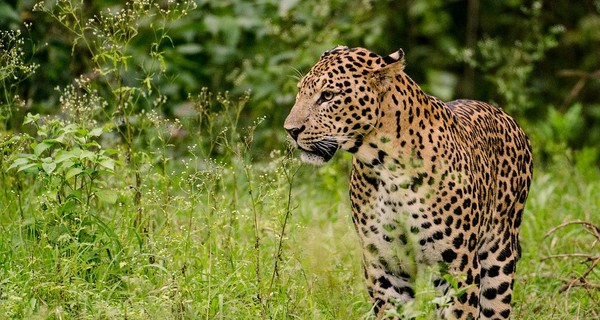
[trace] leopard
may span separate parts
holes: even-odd
[[[283,126],[294,146],[300,150],[302,162],[319,165],[329,162],[339,149],[352,154],[349,190],[352,219],[362,254],[362,267],[374,314],[377,319],[402,317],[396,311],[416,300],[416,277],[424,270],[434,268],[440,271],[427,282],[451,301],[437,305],[436,314],[442,319],[508,319],[512,310],[511,302],[515,280],[516,264],[521,255],[519,231],[533,173],[532,147],[528,137],[512,117],[500,108],[484,102],[464,99],[446,102],[426,93],[405,72],[406,60],[402,48],[386,56],[358,47],[338,46],[323,53],[315,65],[298,81],[296,98]]]

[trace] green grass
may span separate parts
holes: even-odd
[[[536,173],[527,205],[521,236],[523,247],[523,255],[518,265],[518,274],[515,295],[515,316],[520,319],[591,319],[598,318],[600,311],[600,292],[597,287],[600,282],[600,269],[597,268],[586,277],[591,284],[590,288],[575,287],[568,291],[558,291],[569,281],[581,276],[590,265],[590,261],[580,258],[547,259],[550,255],[577,253],[585,253],[597,257],[600,250],[595,237],[588,233],[580,226],[568,226],[546,236],[551,229],[563,223],[573,221],[587,221],[600,226],[600,172],[597,167],[562,161],[547,168],[539,168]]]
[[[276,151],[271,159],[257,163],[233,156],[230,162],[215,163],[192,157],[186,162],[170,160],[166,174],[144,165],[141,197],[138,205],[127,178],[128,166],[120,165],[103,181],[119,195],[114,204],[101,201],[93,196],[89,205],[78,205],[66,210],[52,204],[56,198],[44,172],[15,174],[14,169],[3,171],[2,180],[0,229],[0,314],[11,319],[260,319],[357,319],[370,317],[370,307],[362,277],[358,241],[350,219],[347,192],[348,156],[337,157],[332,164],[319,168],[299,164]],[[577,258],[543,260],[548,255],[579,252],[599,254],[592,237],[577,226],[567,227],[545,237],[550,229],[566,221],[585,220],[599,225],[600,170],[593,166],[582,167],[566,163],[537,169],[522,229],[523,257],[519,263],[514,303],[516,319],[589,319],[599,315],[599,290],[574,287],[568,292],[559,292],[565,281],[581,275],[589,264]],[[597,269],[586,278],[597,286],[600,281]]]

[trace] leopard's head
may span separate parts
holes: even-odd
[[[379,84],[382,70],[393,68],[401,70],[404,65],[404,54],[401,49],[387,56],[381,56],[362,48],[350,48],[339,46],[322,54],[320,59],[299,82],[295,105],[285,121],[284,127],[302,153],[302,160],[309,163],[321,165],[330,160],[338,149],[356,152],[362,144],[363,138],[377,126],[380,115],[379,104],[380,98],[385,92]]]

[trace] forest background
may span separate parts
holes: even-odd
[[[535,178],[523,225],[523,257],[519,265],[514,299],[516,319],[588,319],[600,317],[599,233],[600,213],[600,0],[556,1],[414,0],[410,1],[326,0],[131,1],[65,0],[39,2],[25,0],[0,2],[0,315],[15,319],[195,318],[216,319],[285,318],[370,318],[370,306],[360,271],[360,254],[349,214],[347,191],[349,155],[338,155],[324,168],[300,165],[287,145],[282,123],[294,102],[298,78],[307,72],[323,52],[337,45],[361,46],[383,55],[404,48],[408,74],[429,93],[445,100],[468,98],[492,102],[514,116],[532,139],[535,158]],[[424,319],[434,310],[431,291],[403,313]]]

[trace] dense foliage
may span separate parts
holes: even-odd
[[[590,236],[570,225],[546,236],[551,228],[569,220],[585,220],[598,225],[600,129],[600,1],[584,0],[577,3],[541,1],[422,0],[410,1],[330,0],[324,1],[272,0],[178,1],[20,0],[0,5],[0,318],[100,319],[295,318],[309,319],[368,318],[370,306],[361,279],[359,256],[348,212],[347,185],[349,155],[336,156],[330,165],[317,169],[298,164],[287,147],[281,123],[293,103],[297,80],[325,51],[338,44],[365,47],[384,54],[404,47],[408,63],[407,72],[428,92],[445,99],[466,97],[495,102],[517,118],[533,140],[537,169],[523,229],[524,251],[515,292],[517,318],[589,319],[600,314],[596,260],[543,259],[557,253],[590,252]],[[427,288],[419,306],[405,311],[421,320],[436,312]]]

